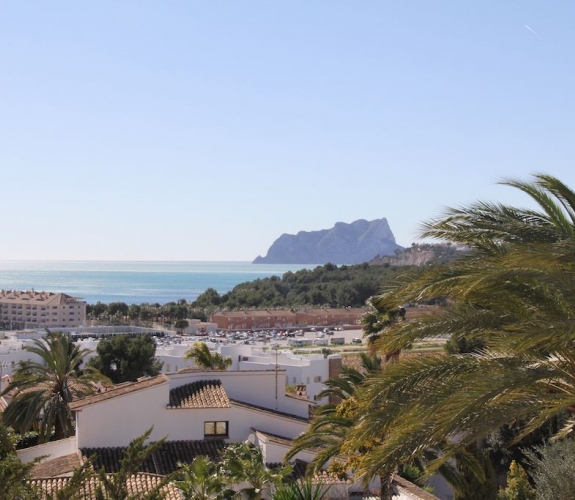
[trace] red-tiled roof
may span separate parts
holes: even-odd
[[[159,482],[164,478],[156,475],[139,473],[129,477],[127,481],[128,493],[130,497],[147,492],[158,486]],[[39,494],[38,499],[43,500],[47,498],[47,495],[53,495],[67,485],[69,478],[47,478],[45,479],[34,479],[29,482],[33,487],[38,489]],[[86,500],[95,500],[97,487],[100,483],[98,477],[93,477],[88,481],[84,482],[82,489],[79,493],[79,498]],[[168,484],[162,490],[165,500],[183,500],[183,495],[174,485]]]
[[[53,459],[45,460],[34,465],[31,471],[31,478],[55,478],[59,476],[71,475],[75,469],[81,466],[82,462],[82,456],[78,453],[75,453],[59,457]]]
[[[170,390],[170,400],[168,408],[225,408],[230,407],[230,401],[224,388],[220,380],[202,380],[183,385]]]

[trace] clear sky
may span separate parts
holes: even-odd
[[[335,223],[386,217],[398,243],[407,247],[416,240],[420,223],[440,214],[443,207],[465,205],[480,199],[525,206],[528,200],[514,189],[496,184],[503,176],[527,180],[536,171],[556,175],[575,190],[575,2],[566,1],[336,1],[217,1],[43,1],[1,2],[0,9],[0,177],[2,212],[0,259],[117,260],[250,260],[265,252],[280,234],[331,228]]]

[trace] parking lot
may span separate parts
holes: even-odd
[[[365,342],[362,337],[362,329],[338,329],[319,327],[302,330],[282,330],[278,329],[251,331],[219,331],[199,336],[185,337],[190,340],[209,341],[226,345],[243,343],[249,345],[268,346],[272,345],[302,347],[336,347],[344,345],[354,345],[358,347]]]

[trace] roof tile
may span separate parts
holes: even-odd
[[[142,472],[165,475],[178,469],[180,463],[188,463],[198,456],[206,456],[213,460],[219,460],[226,446],[224,439],[215,439],[213,440],[167,441],[147,458],[140,468]],[[108,473],[114,473],[119,471],[120,461],[124,457],[125,447],[116,447],[112,448],[82,448],[81,453],[86,458],[94,456],[94,468],[98,470],[103,468]]]
[[[168,408],[226,408],[230,407],[230,401],[224,388],[220,380],[202,380],[183,385],[171,390],[170,391],[170,400]]]
[[[149,474],[139,473],[129,477],[127,481],[128,491],[129,497],[148,492],[158,485],[163,478],[160,476]],[[39,500],[47,499],[49,495],[53,495],[66,486],[70,478],[46,478],[44,479],[34,479],[30,481],[31,485],[39,490]],[[99,484],[99,478],[93,477],[88,481],[83,484],[79,497],[85,500],[96,500],[96,491]],[[183,500],[183,495],[174,485],[168,484],[162,490],[165,500]]]

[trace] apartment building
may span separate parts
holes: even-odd
[[[46,328],[73,327],[84,325],[86,320],[86,302],[62,293],[26,291],[1,290],[0,295],[0,321],[8,328]]]
[[[257,310],[227,311],[215,313],[211,316],[211,322],[215,323],[220,330],[243,330],[275,328],[286,328],[316,326],[337,326],[347,324],[357,324],[362,315],[367,311],[363,308],[321,308],[317,309],[304,309],[295,311],[283,310]]]

